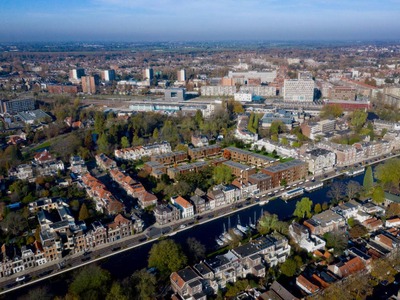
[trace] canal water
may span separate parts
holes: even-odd
[[[346,183],[352,180],[356,181],[362,184],[364,174],[361,175],[350,178],[328,180],[324,183],[324,187],[317,190],[311,193],[306,193],[298,198],[292,199],[286,202],[278,198],[264,205],[256,205],[248,208],[241,211],[235,212],[225,217],[216,219],[207,223],[199,225],[177,233],[170,238],[183,245],[189,237],[194,237],[206,246],[207,250],[211,250],[216,247],[215,238],[223,232],[224,226],[228,229],[229,225],[236,226],[239,217],[242,226],[248,225],[250,221],[254,222],[254,217],[259,218],[263,212],[267,212],[278,215],[279,219],[284,220],[292,217],[297,202],[303,197],[307,197],[313,201],[313,205],[318,203],[322,205],[325,202],[329,203],[331,199],[326,196],[333,182],[338,181]],[[121,279],[128,277],[135,271],[143,268],[147,268],[147,261],[149,253],[153,243],[150,243],[145,245],[113,256],[108,258],[106,262],[101,263],[101,267],[108,270],[114,278]],[[44,282],[21,289],[16,293],[10,293],[5,299],[13,299],[8,297],[16,294],[20,295],[28,292],[28,290],[41,285],[49,285],[49,280],[44,281]],[[51,289],[57,286],[56,291],[66,290],[66,283],[58,281],[51,284]]]

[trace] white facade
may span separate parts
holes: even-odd
[[[333,168],[336,163],[336,154],[333,152],[328,150],[322,149],[316,149],[309,152],[304,155],[304,160],[308,163],[309,167],[309,171],[313,174],[318,174],[333,169]]]
[[[266,72],[259,72],[255,71],[245,72],[235,72],[229,71],[228,76],[230,78],[239,78],[243,77],[246,82],[249,78],[260,78],[261,82],[264,83],[273,82],[276,78],[277,74],[276,70],[272,70],[274,71]]]
[[[276,87],[270,86],[242,86],[240,89],[241,92],[247,93],[251,93],[255,96],[276,96]]]
[[[253,143],[258,141],[258,134],[254,133],[251,132],[246,129],[243,129],[239,128],[235,130],[235,137],[240,140],[246,143]]]
[[[216,86],[202,86],[201,89],[201,95],[204,96],[233,96],[236,92],[236,86],[226,86],[218,85]]]
[[[289,234],[293,239],[299,246],[301,248],[311,253],[315,252],[316,250],[325,249],[326,243],[325,241],[318,237],[314,235],[311,235],[305,226],[297,224],[298,223],[292,223],[289,227]]]
[[[284,94],[283,92],[284,101],[305,102],[313,102],[314,96],[314,81],[312,80],[292,80],[286,79],[284,82]]]
[[[239,92],[234,94],[234,99],[235,101],[244,102],[251,102],[253,98],[253,94],[251,93]]]
[[[102,76],[104,81],[111,81],[115,80],[115,71],[113,70],[106,70],[102,72]]]
[[[186,81],[186,70],[184,69],[180,69],[182,70],[178,70],[177,73],[178,82],[182,82]]]
[[[253,144],[253,149],[256,145],[258,149],[262,149],[264,147],[266,152],[271,153],[275,150],[279,156],[295,157],[297,154],[297,149],[271,140],[269,139],[264,138],[264,139],[259,140]]]

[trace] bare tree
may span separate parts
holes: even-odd
[[[346,189],[346,193],[349,199],[350,200],[354,198],[354,197],[358,192],[362,190],[362,187],[358,182],[354,181],[349,181],[347,184]]]
[[[346,187],[341,181],[337,181],[333,183],[330,190],[328,191],[327,195],[328,197],[334,199],[337,203],[345,194],[346,190]]]

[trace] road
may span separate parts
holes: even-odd
[[[266,200],[266,196],[258,198],[252,198],[242,199],[233,205],[229,204],[212,211],[207,211],[202,214],[196,215],[196,219],[192,218],[178,221],[167,226],[162,226],[155,224],[149,227],[142,233],[125,238],[112,244],[107,244],[98,246],[85,256],[81,253],[77,253],[56,261],[53,263],[48,263],[44,265],[15,274],[9,277],[0,279],[0,288],[7,290],[0,292],[0,295],[23,286],[35,283],[39,280],[43,280],[80,267],[105,258],[121,252],[129,250],[147,243],[151,243],[162,236],[172,236],[177,232],[189,229],[192,226],[197,226],[225,216],[235,211],[247,209],[249,207],[260,204],[258,202]],[[390,158],[400,156],[398,151],[396,155],[376,158],[371,164],[375,164]],[[320,178],[323,180],[328,180],[342,175],[334,171],[326,174],[327,178]],[[15,279],[19,276],[29,275],[26,281],[23,281],[16,285]],[[57,263],[64,263],[68,267],[60,269]],[[40,276],[42,273],[51,271],[52,272],[44,276]],[[359,165],[359,162],[349,166],[349,168]],[[283,191],[273,195],[278,198]],[[185,228],[180,229],[180,225],[186,225]],[[35,276],[40,277],[33,281],[32,280]],[[115,251],[114,250],[120,247],[122,248]],[[270,191],[264,193],[265,196]],[[273,190],[277,191],[277,187]],[[370,162],[372,159],[368,159]]]

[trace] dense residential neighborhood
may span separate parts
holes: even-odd
[[[144,50],[115,52],[106,58],[92,48],[83,56],[69,52],[45,55],[34,52],[29,56],[0,47],[0,123],[1,127],[0,154],[0,293],[15,299],[22,293],[41,290],[50,278],[57,284],[50,288],[57,299],[351,299],[397,299],[400,266],[400,146],[398,60],[398,45],[368,47],[362,43],[355,46],[309,48],[309,53],[297,48],[208,51],[196,44],[197,50],[169,52]]]

